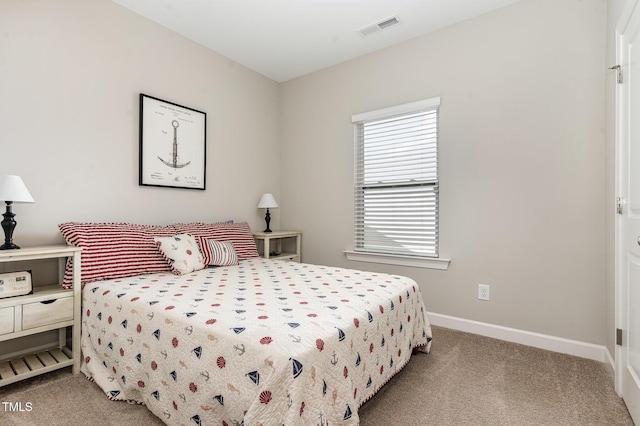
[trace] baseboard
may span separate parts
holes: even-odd
[[[605,353],[606,359],[605,364],[610,375],[613,381],[615,382],[615,376],[616,366],[614,357],[611,355],[609,351],[605,347]]]
[[[614,370],[615,364],[605,345],[599,345],[547,335],[481,322],[429,312],[428,316],[430,323],[434,325],[493,338],[575,356],[602,362],[610,366]]]

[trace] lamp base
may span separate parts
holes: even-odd
[[[269,233],[273,231],[270,228],[270,224],[271,216],[268,208],[267,208],[265,216],[266,228],[263,232]]]
[[[6,243],[1,246],[0,245],[0,250],[8,250],[15,249],[19,249],[21,248],[17,245],[13,243],[9,243],[9,244]]]
[[[0,246],[0,250],[19,249],[20,247],[13,243],[12,236],[17,223],[14,218],[15,215],[12,211],[12,201],[5,201],[6,205],[6,212],[2,216],[5,218],[0,222],[5,234],[5,240],[4,245]]]

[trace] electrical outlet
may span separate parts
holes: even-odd
[[[485,284],[478,284],[478,299],[488,301],[490,300],[490,286]]]

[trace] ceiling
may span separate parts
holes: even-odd
[[[249,68],[278,82],[282,82],[383,48],[514,3],[521,0],[111,0]],[[396,17],[399,23],[364,36],[357,30]]]

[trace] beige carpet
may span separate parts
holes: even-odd
[[[614,392],[612,379],[601,363],[442,328],[434,327],[434,343],[430,354],[416,354],[408,365],[359,410],[362,426],[403,425],[510,425],[633,425],[623,402]],[[66,369],[0,388],[0,426],[59,425],[162,425],[161,421],[148,412],[144,406],[109,401],[95,384],[85,379],[82,374],[74,376]],[[5,402],[31,403],[32,411],[8,412],[4,410]]]

